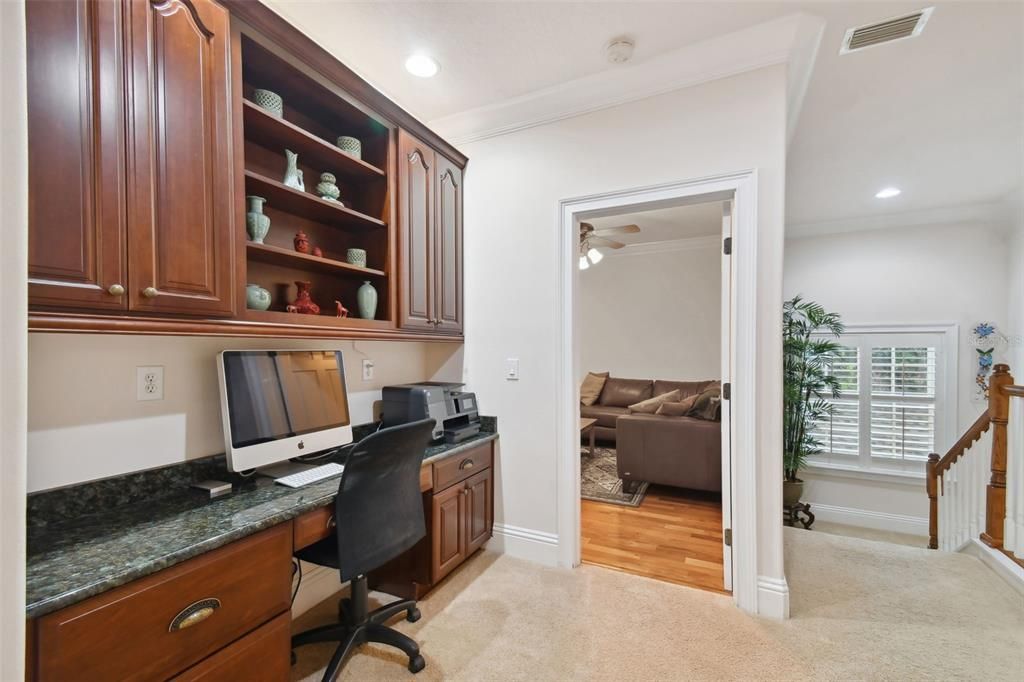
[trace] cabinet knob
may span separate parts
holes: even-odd
[[[120,296],[125,293],[125,289],[120,283],[115,283],[110,286],[107,291],[110,295],[115,296]]]
[[[154,287],[150,286],[143,289],[142,293],[144,297],[149,298],[154,298],[159,294],[158,290]]]

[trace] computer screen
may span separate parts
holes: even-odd
[[[338,351],[223,351],[219,357],[226,444],[233,469],[239,470],[286,460],[292,457],[351,442],[351,428],[342,354]]]

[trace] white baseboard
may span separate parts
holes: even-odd
[[[758,576],[757,583],[758,594],[757,601],[757,615],[778,620],[789,619],[789,590],[787,581],[783,578],[777,578],[766,576]]]
[[[977,538],[973,538],[959,551],[976,557],[998,575],[1018,593],[1024,596],[1024,568],[1016,563],[999,551],[987,546]]]
[[[487,544],[488,549],[550,566],[556,566],[558,562],[558,554],[559,542],[557,534],[540,531],[503,524],[495,523],[493,527],[493,537]]]
[[[292,617],[296,618],[324,600],[340,591],[343,585],[340,581],[339,570],[304,562],[302,566],[303,570],[303,576],[301,584],[291,609]]]
[[[928,519],[924,517],[919,517],[828,505],[818,503],[810,501],[811,511],[818,520],[885,531],[889,531],[922,536],[928,536]]]

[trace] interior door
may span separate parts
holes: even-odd
[[[430,148],[404,131],[399,131],[399,202],[400,270],[401,276],[399,326],[406,329],[419,329],[434,330],[434,306],[434,221],[432,196],[435,153]]]
[[[728,384],[731,392],[732,342],[732,264],[731,250],[733,211],[733,201],[723,201],[722,230],[723,245],[721,267],[721,372],[723,388]],[[722,456],[722,481],[723,575],[724,589],[732,591],[733,586],[733,569],[731,540],[732,492],[731,457],[731,400],[722,399],[721,404]],[[731,246],[727,249],[723,247],[727,243]]]
[[[233,314],[235,302],[235,179],[238,175],[230,128],[232,95],[229,12],[211,0],[128,0],[129,18],[129,162],[128,247],[130,270],[129,302],[131,310],[225,316]]]
[[[100,0],[74,0],[66,2],[31,0],[26,5],[28,100],[29,265],[29,305],[83,308],[114,311],[126,309],[124,162],[122,4]]]
[[[462,244],[463,224],[462,170],[443,156],[436,154],[436,165],[437,169],[435,191],[436,216],[435,233],[436,237],[435,294],[435,325],[439,332],[461,333],[463,326],[463,302],[462,298],[463,256]]]

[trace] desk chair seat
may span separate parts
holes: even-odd
[[[342,581],[350,581],[351,596],[342,602],[338,623],[317,628],[292,636],[292,648],[316,642],[338,641],[339,645],[325,671],[322,681],[329,682],[336,678],[345,659],[355,648],[366,642],[379,642],[399,649],[409,656],[408,669],[415,674],[426,666],[415,641],[384,623],[404,610],[408,621],[415,622],[421,617],[414,600],[398,600],[369,613],[367,599],[368,588],[366,574],[405,552],[426,535],[419,478],[423,455],[435,421],[428,419],[378,431],[355,445],[346,460],[335,503],[336,534],[297,552],[295,556],[301,560],[338,569]]]

